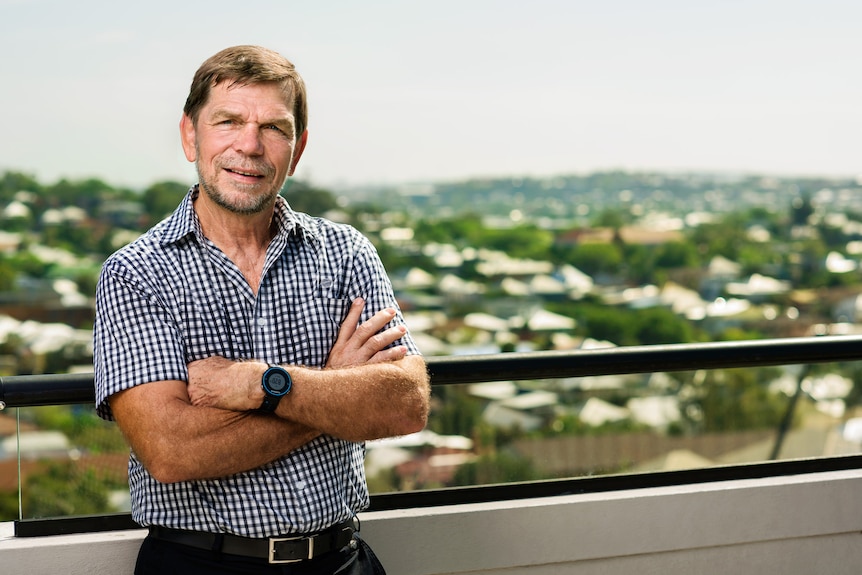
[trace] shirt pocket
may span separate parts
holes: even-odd
[[[341,326],[349,310],[351,301],[344,298],[314,297],[304,311],[305,336],[304,341],[308,344],[305,364],[323,367],[330,351],[336,340]]]

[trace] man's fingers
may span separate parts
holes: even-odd
[[[370,355],[382,350],[397,340],[404,336],[407,330],[404,326],[396,326],[376,334],[369,338],[365,343],[363,347],[368,349]]]
[[[395,317],[396,313],[394,309],[390,308],[386,308],[379,311],[366,321],[358,326],[356,330],[355,336],[361,341],[360,345],[365,345],[366,342],[370,340],[385,326]]]
[[[352,302],[347,315],[339,328],[339,332],[336,341],[336,345],[341,344],[345,344],[353,335],[357,328],[365,303],[362,298],[357,298]]]
[[[398,348],[386,348],[403,336],[407,331],[405,327],[400,325],[384,329],[396,316],[396,309],[386,308],[379,311],[363,323],[358,323],[365,305],[364,299],[358,298],[353,301],[346,317],[341,326],[335,343],[330,351],[329,357],[326,363],[326,367],[341,367],[401,359],[406,353],[406,349],[402,351]]]
[[[404,346],[398,346],[382,350],[373,355],[366,363],[379,363],[396,361],[404,358],[407,354],[407,348]]]

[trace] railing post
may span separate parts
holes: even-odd
[[[801,395],[803,382],[811,372],[812,368],[812,364],[805,364],[802,368],[797,379],[797,385],[794,393],[789,400],[784,416],[778,428],[775,442],[769,459],[774,461],[778,459],[785,437],[791,426],[796,406]]]

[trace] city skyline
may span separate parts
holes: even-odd
[[[229,44],[254,43],[276,49],[295,62],[308,84],[310,100],[310,140],[296,177],[322,185],[355,185],[450,180],[507,175],[539,177],[606,170],[743,172],[793,176],[860,176],[862,78],[855,72],[856,56],[862,52],[862,6],[838,0],[702,3],[662,0],[646,3],[623,0],[596,3],[541,0],[524,5],[513,1],[467,0],[405,5],[379,0],[355,3],[328,0],[311,5],[273,1],[249,2],[240,13],[228,2],[170,4],[161,0],[134,6],[102,1],[0,0],[0,68],[4,79],[0,99],[6,114],[0,146],[0,169],[31,173],[41,180],[96,177],[113,184],[140,187],[162,180],[195,181],[194,171],[181,154],[177,125],[191,76],[203,59]]]

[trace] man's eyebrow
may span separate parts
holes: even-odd
[[[239,119],[240,115],[225,109],[215,109],[210,116],[212,120],[233,119]]]
[[[271,119],[262,119],[260,125],[273,125],[286,132],[294,133],[295,125],[292,117],[285,116]],[[213,111],[210,119],[214,121],[219,121],[227,119],[232,120],[244,121],[240,113],[233,112],[230,110],[221,108]]]

